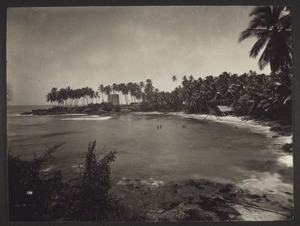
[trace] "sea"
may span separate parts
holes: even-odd
[[[7,118],[8,154],[29,160],[36,155],[41,155],[46,149],[62,143],[64,144],[53,154],[54,158],[45,163],[42,170],[50,173],[56,170],[61,170],[65,181],[74,178],[81,172],[80,166],[82,165],[84,156],[88,148],[89,142],[96,140],[96,153],[100,158],[112,150],[116,150],[116,159],[111,165],[112,179],[116,181],[126,178],[131,178],[149,180],[155,180],[164,182],[191,179],[207,179],[215,181],[247,185],[249,181],[255,183],[270,180],[277,189],[280,183],[292,184],[292,174],[290,170],[282,176],[279,172],[284,167],[277,161],[281,154],[280,146],[273,142],[273,138],[263,133],[254,131],[246,127],[239,127],[212,121],[195,119],[163,114],[142,114],[134,113],[118,115],[104,116],[78,114],[42,116],[27,115],[22,117],[22,112],[49,107],[47,106],[8,106]],[[274,174],[276,179],[274,183]]]

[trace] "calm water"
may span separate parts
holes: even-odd
[[[62,142],[66,143],[53,155],[57,158],[46,163],[45,168],[52,169],[61,169],[65,178],[70,178],[77,174],[78,170],[75,166],[80,164],[82,155],[86,150],[90,141],[97,140],[97,152],[100,153],[104,148],[117,150],[117,159],[112,165],[112,174],[113,178],[129,177],[146,179],[151,178],[167,181],[180,179],[201,178],[237,183],[243,180],[253,177],[253,175],[261,173],[261,164],[275,161],[278,155],[274,150],[274,146],[270,145],[270,139],[261,134],[254,133],[247,129],[237,129],[227,125],[205,121],[180,118],[175,116],[151,115],[140,115],[132,114],[108,117],[73,115],[49,116],[20,116],[19,113],[40,107],[36,106],[8,106],[8,152],[14,155],[20,155],[26,159],[32,158],[34,153],[39,154],[46,148]],[[157,125],[161,125],[163,129],[157,130]],[[182,124],[186,124],[186,128],[182,128]]]

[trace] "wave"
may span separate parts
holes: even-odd
[[[51,165],[48,167],[40,170],[41,173],[46,173],[52,170],[55,166],[53,165]]]
[[[29,114],[23,115],[19,113],[15,113],[17,114],[7,114],[8,117],[29,117],[33,116],[33,114]]]
[[[166,115],[171,113],[167,113],[155,111],[150,111],[152,112],[133,112],[134,114],[139,115]]]
[[[279,164],[289,167],[293,167],[293,156],[291,155],[284,155],[278,158],[278,160]]]
[[[103,117],[96,115],[92,115],[84,117],[80,117],[66,118],[60,120],[69,120],[80,121],[99,120],[108,120],[112,118],[111,116],[101,116]]]
[[[75,164],[77,165],[73,165],[70,167],[75,168],[82,168],[83,166],[83,164]]]
[[[152,178],[144,179],[135,179],[123,177],[123,178],[118,181],[117,184],[118,185],[130,185],[128,184],[135,185],[144,185],[148,187],[156,187],[163,186],[165,184],[164,181],[160,180],[157,180],[151,177]]]
[[[54,116],[86,116],[87,114],[73,113],[69,113],[71,114],[58,114]]]

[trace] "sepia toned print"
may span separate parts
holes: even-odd
[[[218,221],[273,221],[293,219],[294,203],[293,180],[292,121],[292,40],[291,9],[287,6],[112,6],[108,7],[53,7],[9,8],[7,15],[7,109],[9,220],[15,222],[99,221],[103,222]]]

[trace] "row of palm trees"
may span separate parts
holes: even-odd
[[[87,105],[95,101],[97,103],[98,99],[103,102],[108,101],[108,98],[103,98],[111,94],[116,94],[123,95],[125,99],[125,104],[129,104],[133,102],[141,101],[142,99],[146,99],[146,100],[150,98],[150,94],[154,89],[151,79],[148,79],[144,82],[142,81],[138,83],[134,82],[116,84],[108,85],[104,86],[103,84],[99,85],[98,91],[94,91],[92,88],[88,87],[77,89],[72,89],[71,87],[61,88],[59,91],[58,88],[54,87],[51,90],[46,96],[47,102],[51,102],[53,105],[69,107],[78,106],[79,102],[82,105]]]
[[[249,115],[266,117],[276,119],[291,120],[292,98],[292,85],[291,24],[291,13],[289,7],[279,6],[260,6],[255,8],[250,14],[252,18],[247,29],[242,32],[239,38],[240,42],[255,36],[257,40],[249,52],[250,57],[257,57],[261,51],[258,63],[260,70],[270,64],[271,71],[271,75],[259,74],[253,71],[239,75],[224,72],[218,76],[209,76],[196,78],[192,76],[182,76],[181,85],[177,86],[172,92],[168,92],[160,91],[154,87],[151,79],[137,83],[133,82],[108,85],[99,85],[99,92],[95,92],[89,87],[73,90],[69,87],[57,91],[57,88],[53,88],[47,96],[47,101],[67,106],[77,105],[80,99],[84,105],[91,102],[101,94],[102,98],[102,102],[104,102],[104,95],[108,95],[112,93],[117,93],[124,96],[125,104],[133,102],[141,101],[141,109],[146,111],[163,109],[172,110],[182,110],[184,108],[190,112],[203,112],[217,105],[225,105],[232,106],[235,113],[241,115]],[[173,75],[171,79],[177,83],[177,76]]]
[[[207,112],[219,105],[231,106],[237,115],[249,115],[257,117],[265,117],[273,119],[278,119],[286,121],[291,121],[292,117],[292,77],[283,73],[279,73],[271,76],[250,71],[240,75],[224,72],[218,76],[207,76],[204,78],[195,79],[194,76],[183,76],[181,85],[176,88],[179,95],[186,108],[190,112]]]
[[[55,106],[62,106],[67,107],[78,106],[80,100],[82,105],[89,105],[87,104],[92,103],[95,99],[97,103],[97,98],[99,98],[99,93],[94,91],[93,89],[88,87],[77,89],[73,89],[68,86],[69,87],[63,88],[59,90],[55,87],[52,88],[50,92],[46,95],[46,100]]]
[[[126,84],[125,83],[121,83],[117,84],[118,83],[113,83],[112,85],[108,85],[104,86],[103,84],[100,84],[98,88],[99,91],[102,95],[102,100],[104,103],[104,95],[108,95],[112,93],[114,94],[118,94],[121,96],[123,95],[125,100],[125,103],[123,104],[129,104],[132,102],[136,102],[139,100],[141,100],[143,94],[143,90],[145,86],[145,83],[142,81],[138,83],[134,82],[130,82]],[[119,99],[122,100],[121,98]]]

